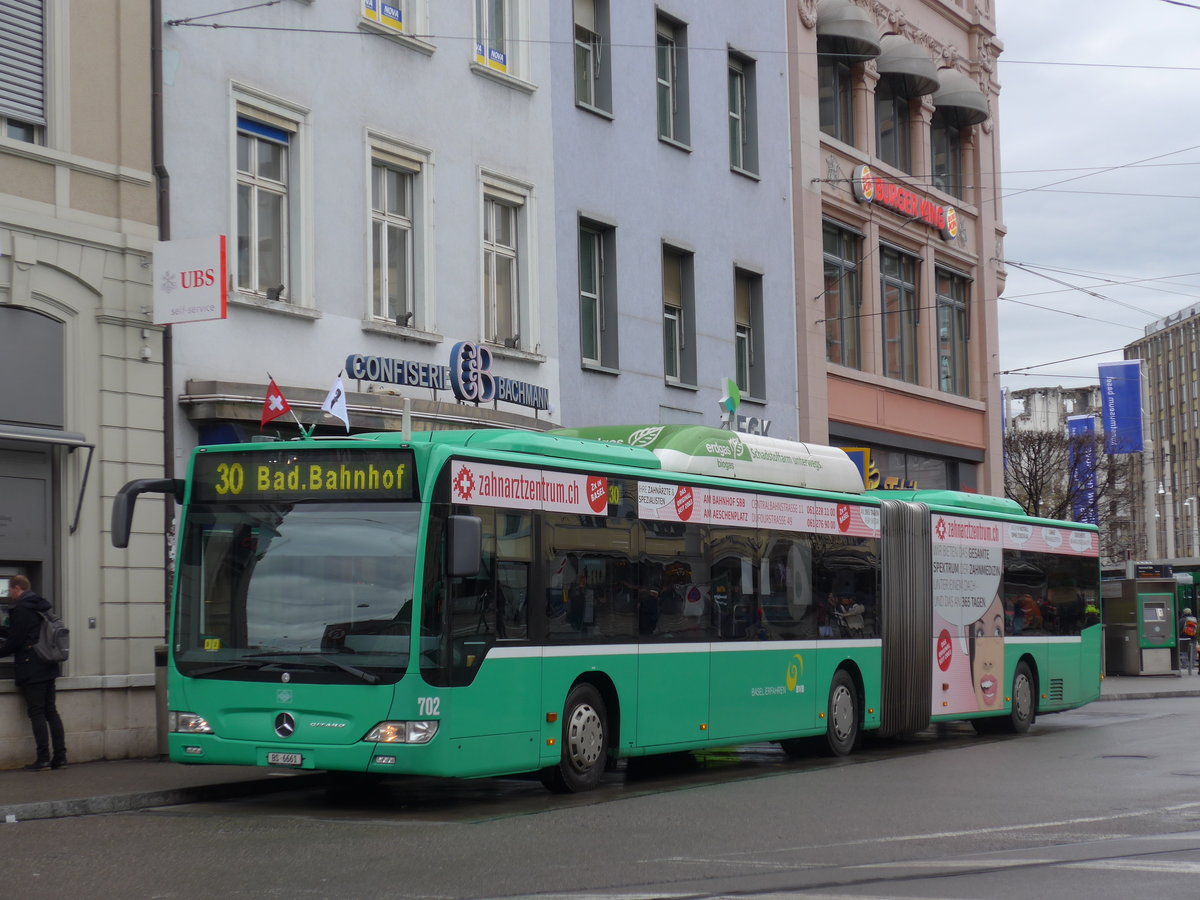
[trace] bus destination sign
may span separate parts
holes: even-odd
[[[406,450],[371,448],[341,448],[300,449],[274,446],[267,450],[201,453],[195,457],[191,498],[195,502],[243,502],[250,501],[289,502],[307,500],[343,501],[366,500],[415,500],[418,496],[412,452]]]

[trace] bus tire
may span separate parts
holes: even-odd
[[[553,793],[575,793],[589,790],[597,786],[605,769],[608,755],[608,729],[606,708],[603,699],[594,686],[580,682],[572,688],[567,697],[563,714],[560,758],[557,764],[542,770],[541,779],[544,786]]]
[[[830,687],[827,717],[827,727],[823,749],[826,755],[840,757],[849,755],[857,744],[860,730],[860,719],[858,695],[853,679],[844,669],[839,669],[834,675]]]
[[[1027,663],[1022,661],[1017,664],[1014,674],[1011,695],[1011,710],[1008,718],[999,720],[1004,731],[1015,734],[1023,734],[1028,732],[1036,717],[1036,696],[1035,685],[1032,673]]]

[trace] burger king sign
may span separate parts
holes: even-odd
[[[957,238],[959,231],[957,212],[953,206],[942,206],[902,186],[878,176],[866,164],[855,167],[852,183],[854,197],[861,203],[872,203],[886,207],[912,220],[919,220],[937,229],[944,240],[952,241]]]

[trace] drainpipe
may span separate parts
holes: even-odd
[[[170,178],[165,163],[163,124],[163,20],[162,0],[151,0],[151,73],[152,95],[152,170],[156,183],[156,203],[159,241],[170,241]],[[163,371],[162,377],[164,478],[174,478],[174,431],[172,327],[168,324],[163,327],[162,345]],[[164,499],[164,533],[166,544],[166,559],[170,560],[171,542],[174,520],[174,499],[168,494]],[[168,565],[165,589],[168,609],[172,583],[172,567]]]
[[[162,0],[151,0],[150,39],[151,43],[152,127],[152,170],[156,185],[156,204],[159,241],[168,241],[170,237],[170,179],[165,163],[163,128],[163,19]],[[164,478],[174,478],[174,431],[172,326],[165,324],[162,336],[162,381]],[[164,759],[168,754],[167,723],[167,643],[154,647],[156,734],[157,753]],[[164,497],[164,558],[166,562],[164,584],[164,641],[170,627],[169,621],[174,570],[171,556],[175,506],[173,497],[167,493]]]

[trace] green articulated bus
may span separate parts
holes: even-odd
[[[168,658],[169,755],[179,762],[465,777],[538,772],[551,791],[586,791],[619,758],[768,741],[795,755],[816,744],[837,755],[850,753],[866,730],[888,735],[918,731],[941,719],[969,719],[980,730],[1027,731],[1037,714],[1076,707],[1100,696],[1098,536],[1095,527],[1029,518],[1011,501],[952,491],[865,491],[857,466],[841,450],[695,426],[584,427],[547,433],[495,430],[394,433],[201,447],[194,452],[187,478],[131,481],[113,502],[113,542],[127,547],[139,493],[171,493],[182,503]]]

